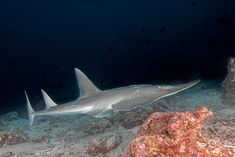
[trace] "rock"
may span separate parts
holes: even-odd
[[[21,143],[27,142],[26,138],[25,137],[14,132],[0,132],[0,148],[4,145],[15,145]]]
[[[16,155],[12,152],[8,152],[0,155],[2,156],[0,157],[15,157]]]
[[[227,75],[225,79],[222,83],[222,86],[224,90],[224,99],[225,103],[231,104],[235,105],[235,59],[234,57],[230,57],[228,60],[227,71]]]
[[[92,140],[89,144],[87,151],[88,154],[93,156],[101,154],[104,155],[115,149],[120,145],[122,141],[122,137],[119,135],[111,135],[113,136],[103,137],[102,137]]]
[[[52,152],[48,154],[48,157],[60,157],[62,156],[58,153],[56,153]]]
[[[109,121],[105,119],[100,119],[91,117],[91,118],[86,121],[81,122],[81,124],[77,127],[81,127],[78,129],[82,129],[83,132],[90,135],[93,134],[102,133],[108,130],[111,130],[112,128],[112,123]]]
[[[140,130],[138,131],[137,136],[134,140],[129,143],[127,150],[124,157],[190,157],[188,156],[197,157],[201,156],[214,157],[220,157],[224,156],[233,157],[235,150],[224,146],[220,142],[214,143],[202,134],[202,129],[205,121],[208,117],[212,115],[212,112],[208,111],[208,108],[202,107],[193,112],[157,112],[152,114],[145,122]]]
[[[216,113],[214,117],[208,120],[206,124],[207,124],[204,128],[204,132],[207,134],[210,139],[218,139],[225,145],[227,145],[235,147],[235,110],[230,109],[224,109],[217,113]]]
[[[117,122],[123,127],[127,129],[133,128],[133,127],[137,126],[142,125],[144,121],[153,111],[150,109],[147,110],[146,108],[137,108],[131,111],[121,111],[117,114],[109,119],[112,123]]]

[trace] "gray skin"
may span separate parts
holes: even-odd
[[[79,69],[75,69],[75,71],[80,89],[80,98],[74,101],[59,105],[55,104],[46,93],[42,89],[43,96],[45,100],[47,107],[45,110],[35,112],[32,108],[27,95],[25,91],[27,102],[29,119],[32,126],[34,117],[34,116],[53,115],[60,115],[83,114],[87,114],[96,117],[104,117],[105,113],[109,111],[129,111],[137,107],[148,105],[160,99],[161,98],[166,97],[172,95],[189,88],[193,86],[199,82],[199,80],[194,81],[184,84],[172,86],[166,85],[158,86],[160,85],[134,85],[106,90],[101,91],[96,87],[94,85]]]

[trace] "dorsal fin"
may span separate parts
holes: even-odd
[[[75,72],[79,88],[80,95],[79,99],[82,98],[88,97],[89,96],[95,93],[100,91],[88,78],[83,72],[76,68],[75,69],[74,68]]]
[[[28,115],[30,123],[31,126],[33,124],[34,116],[35,116],[34,113],[35,112],[32,107],[30,102],[26,91],[25,90],[26,101],[27,103]]]
[[[41,89],[42,94],[46,105],[46,109],[56,106],[58,105],[48,96],[48,95],[45,91]]]

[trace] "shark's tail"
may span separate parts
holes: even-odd
[[[34,112],[36,111],[33,110],[31,105],[26,91],[25,90],[25,94],[27,103],[28,115],[30,123],[31,126],[33,124],[34,116],[35,118]]]

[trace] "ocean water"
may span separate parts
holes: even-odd
[[[0,2],[0,82],[1,86],[0,95],[0,132],[17,132],[26,138],[28,142],[12,145],[0,146],[0,156],[4,154],[12,156],[47,156],[55,154],[59,156],[103,156],[101,154],[88,151],[91,142],[109,143],[112,150],[106,155],[115,157],[122,156],[128,144],[135,136],[136,132],[143,122],[151,113],[159,111],[191,111],[200,106],[206,106],[219,115],[228,116],[234,115],[234,106],[227,105],[223,100],[224,91],[221,85],[227,73],[227,58],[235,55],[235,1],[231,0],[224,1],[216,0],[212,1],[194,0],[187,1],[183,0],[178,1],[168,0],[105,0],[49,1],[9,0]],[[34,126],[29,126],[26,101],[24,91],[28,93],[33,108],[37,111],[46,109],[40,89],[44,89],[56,103],[61,104],[77,99],[80,94],[73,68],[81,69],[91,80],[94,84],[102,90],[137,84],[179,84],[198,79],[203,80],[198,85],[175,95],[162,99],[149,106],[122,113],[103,119],[99,119],[86,115],[36,117]],[[234,146],[233,138],[229,140],[219,137]],[[234,125],[233,117],[230,125]],[[235,130],[231,126],[230,130]]]

